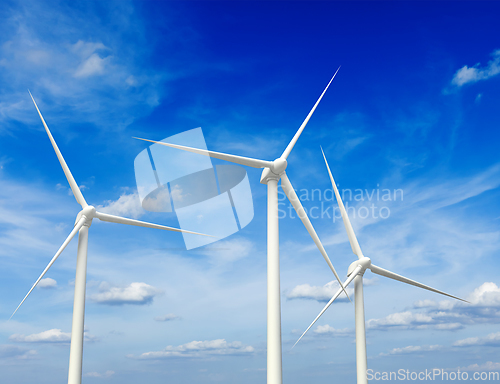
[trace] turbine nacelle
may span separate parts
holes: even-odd
[[[79,212],[77,216],[75,222],[75,226],[83,216],[86,220],[83,225],[88,227],[92,224],[92,220],[96,217],[96,210],[94,206],[88,205]]]
[[[358,273],[358,274],[363,275],[363,274],[366,269],[370,269],[371,265],[371,259],[367,257],[363,256],[361,258],[357,260],[352,263],[351,264],[348,269],[347,276],[350,276],[353,272],[355,270],[359,267],[361,267],[361,269]]]

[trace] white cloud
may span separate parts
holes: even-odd
[[[154,297],[162,292],[162,291],[148,284],[140,282],[134,282],[125,287],[111,287],[106,283],[101,284],[99,293],[91,295],[90,299],[95,302],[110,305],[120,305],[127,304],[142,305],[151,303]]]
[[[0,38],[0,49],[2,58],[0,64],[0,79],[4,80],[3,92],[0,96],[0,119],[3,123],[15,120],[27,123],[35,120],[31,103],[25,90],[28,85],[43,111],[50,112],[44,105],[44,101],[50,105],[51,120],[54,124],[69,117],[84,122],[92,122],[100,128],[121,129],[139,117],[148,114],[158,103],[166,77],[163,73],[138,64],[131,56],[132,52],[140,57],[148,48],[143,44],[144,26],[138,18],[131,18],[121,24],[106,18],[113,17],[121,12],[133,12],[128,2],[112,7],[105,4],[98,15],[89,7],[84,13],[68,12],[65,6],[41,1],[32,4],[28,7],[12,6],[3,14]],[[57,34],[44,26],[57,23]],[[2,129],[16,129],[15,125],[2,124]],[[129,36],[125,41],[119,37],[123,34]]]
[[[162,316],[159,316],[154,318],[155,321],[164,322],[180,319],[180,317],[179,316],[172,313]]]
[[[9,340],[16,342],[27,343],[69,343],[71,339],[71,333],[62,332],[61,329],[51,329],[35,334],[28,335],[20,334],[14,334],[9,337]],[[85,341],[89,342],[98,340],[98,338],[92,335],[89,335],[86,330],[84,334]]]
[[[80,39],[77,43],[73,44],[70,48],[71,51],[79,55],[82,59],[86,59],[92,55],[97,51],[105,51],[110,49],[101,42],[94,43],[90,42],[86,42]]]
[[[120,216],[133,218],[136,219],[143,215],[144,211],[141,205],[139,196],[137,192],[131,194],[123,193],[118,199],[114,201],[110,200],[106,201],[104,205],[100,205],[95,208],[101,212]]]
[[[29,349],[17,346],[9,345],[0,345],[0,359],[10,358],[19,359],[28,359],[33,357],[37,354],[36,350]]]
[[[474,83],[481,80],[485,80],[494,76],[498,75],[500,72],[500,50],[497,50],[492,53],[493,59],[488,62],[487,66],[481,68],[479,63],[473,66],[474,67],[469,67],[466,65],[457,71],[454,76],[452,80],[452,84],[458,87],[462,86],[468,83]]]
[[[423,310],[423,312],[413,312],[409,310],[404,312],[391,314],[383,319],[372,319],[368,320],[367,325],[371,329],[386,330],[394,328],[401,329],[416,329],[457,330],[462,328],[466,325],[480,323],[500,323],[500,288],[494,282],[485,282],[474,290],[467,298],[469,303],[456,301],[444,300],[439,302],[431,300],[422,300],[415,302],[413,308],[419,310]]]
[[[397,327],[402,328],[412,329],[417,328],[422,328],[434,323],[434,319],[430,316],[420,313],[413,313],[409,311],[391,314],[382,319],[370,319],[367,323],[367,327],[373,329],[385,329]]]
[[[139,359],[159,359],[176,357],[179,358],[183,358],[204,357],[214,355],[239,355],[250,354],[254,352],[254,348],[251,346],[244,346],[241,342],[237,341],[229,343],[224,340],[226,339],[215,339],[217,340],[203,341],[194,341],[174,347],[175,346],[168,346],[164,349],[160,351],[150,352],[146,352],[137,357]],[[135,358],[134,356],[130,355],[127,357]]]
[[[314,333],[319,334],[327,334],[337,336],[349,336],[353,334],[355,330],[347,328],[341,329],[336,329],[328,325],[324,325],[322,326],[318,326],[314,331]]]
[[[414,308],[430,308],[439,311],[450,311],[459,308],[467,308],[469,309],[477,307],[500,307],[500,288],[494,282],[486,282],[474,289],[472,293],[468,295],[467,299],[470,303],[465,303],[457,301],[444,300],[439,302],[432,300],[419,300],[414,303]]]
[[[432,345],[428,346],[409,346],[401,348],[395,348],[386,353],[381,353],[380,356],[400,355],[409,354],[416,354],[424,352],[437,351],[442,349],[444,348],[440,345]]]
[[[66,333],[61,331],[61,329],[51,329],[40,333],[28,335],[27,336],[20,334],[15,334],[9,337],[9,340],[17,342],[36,343],[69,343],[71,339],[71,333]]]
[[[494,282],[485,282],[474,290],[467,298],[470,303],[466,303],[455,301],[445,300],[438,302],[430,301],[419,301],[415,303],[415,308],[426,308],[429,315],[435,317],[454,319],[464,324],[483,323],[496,323],[500,322],[500,288]]]
[[[500,371],[500,362],[495,362],[489,361],[485,363],[480,365],[476,363],[477,364],[473,364],[466,367],[462,367],[461,370],[466,371]]]
[[[57,281],[51,278],[45,278],[41,280],[40,281],[37,286],[37,287],[43,289],[48,289],[57,287]]]
[[[222,264],[231,263],[244,258],[251,254],[255,250],[255,246],[253,242],[247,239],[241,238],[236,238],[229,240],[221,240],[212,245],[208,245],[200,249],[200,253],[208,256],[213,264]]]
[[[103,373],[93,372],[89,372],[83,375],[86,377],[101,378],[108,378],[114,375],[115,373],[114,371],[110,370],[107,371]]]
[[[468,298],[472,305],[477,306],[489,306],[500,307],[500,288],[495,283],[491,282],[486,282],[480,286],[481,287],[476,288]]]
[[[182,202],[186,196],[184,193],[183,189],[178,185],[174,185],[171,189],[171,196],[173,201],[176,202]]]
[[[333,280],[323,286],[311,286],[307,284],[298,285],[292,289],[289,293],[286,294],[286,298],[291,300],[294,299],[304,299],[315,300],[321,302],[328,302],[335,294],[338,290],[340,286],[336,280]],[[344,293],[335,300],[338,301],[348,301],[347,296],[346,298]],[[354,292],[352,288],[348,287],[346,290],[350,297]]]
[[[71,50],[79,55],[83,60],[74,73],[74,77],[86,77],[104,74],[106,65],[111,60],[111,56],[102,59],[95,51],[110,50],[100,42],[96,43],[86,42],[80,40],[72,46]]]
[[[77,68],[74,75],[76,77],[87,77],[96,75],[100,75],[104,74],[106,64],[110,62],[110,57],[100,58],[98,54],[94,53]]]
[[[433,329],[440,330],[456,330],[464,328],[464,325],[460,323],[455,323],[457,322],[453,323],[445,323],[437,324],[433,325]]]
[[[486,345],[489,346],[500,346],[500,332],[495,333],[491,333],[485,337],[473,337],[460,340],[456,341],[452,346],[459,347],[482,346]]]

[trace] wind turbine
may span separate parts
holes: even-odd
[[[347,273],[348,279],[343,283],[346,288],[354,279],[355,321],[356,353],[357,379],[358,384],[367,384],[367,358],[364,307],[363,292],[363,276],[365,271],[369,269],[374,273],[383,276],[411,285],[444,295],[452,298],[466,302],[467,301],[455,296],[446,293],[392,272],[372,264],[371,259],[363,255],[349,219],[333,177],[325,155],[321,148],[335,194],[353,253],[358,256],[358,260],[354,261],[349,267]],[[301,336],[294,345],[295,346],[341,293],[343,289],[339,289]]]
[[[267,185],[268,200],[267,243],[267,252],[268,256],[267,267],[267,327],[268,331],[267,338],[267,384],[282,384],[281,321],[280,302],[279,244],[278,195],[278,182],[281,178],[282,188],[325,260],[337,279],[345,294],[349,297],[343,288],[342,283],[308,217],[285,172],[287,165],[287,158],[340,68],[339,67],[290,142],[280,157],[272,161],[268,161],[222,153],[151,140],[138,138],[138,139],[203,155],[255,168],[264,168],[260,182]]]
[[[78,213],[74,227],[69,235],[11,316],[11,319],[17,311],[53,264],[75,235],[79,232],[78,242],[74,300],[70,352],[68,384],[81,384],[82,370],[84,327],[85,297],[88,239],[88,231],[93,219],[97,218],[102,221],[179,232],[183,232],[201,235],[203,234],[140,221],[99,212],[92,206],[87,204],[60,151],[33,97],[30,92],[31,97],[40,117],[47,134],[54,149],[64,172],[76,201],[82,206],[82,210]]]

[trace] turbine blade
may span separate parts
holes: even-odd
[[[343,290],[340,288],[319,314],[304,332],[297,341],[292,348],[298,343],[309,330],[315,323],[323,314],[329,307],[340,294]],[[351,274],[344,283],[343,287],[347,287],[349,285],[359,272],[361,270],[362,266],[358,266]]]
[[[311,117],[325,94],[336,75],[340,68],[340,65],[339,67],[333,76],[315,104],[307,116],[290,142],[281,156],[281,158],[287,159],[294,146]]]
[[[468,303],[468,301],[433,288],[413,280],[405,277],[384,269],[375,265],[371,264],[370,268],[372,272],[404,283],[425,289],[443,295]]]
[[[351,301],[332,263],[317,234],[304,209],[290,181],[284,172],[281,177],[281,182],[282,188],[298,215],[308,232],[314,242],[330,268],[334,274],[342,289],[350,301]]]
[[[69,184],[73,194],[77,202],[84,208],[88,206],[75,180],[72,175],[70,170],[65,161],[51,133],[37,105],[30,91],[28,90],[34,104],[40,117],[47,134],[55,152]]]
[[[84,224],[87,218],[83,217],[75,224],[73,229],[69,235],[63,243],[57,252],[47,266],[39,277],[21,302],[13,313],[9,319],[12,318],[17,311],[40,281],[62,252],[66,247],[72,239]]]
[[[185,151],[203,155],[230,162],[255,168],[271,168],[272,162],[239,156],[221,153],[219,152],[205,150],[174,144],[134,137],[136,139],[150,142],[162,145],[169,147],[180,149]]]
[[[349,240],[353,253],[357,255],[360,260],[363,256],[362,252],[351,224],[347,213],[341,198],[335,182],[328,163],[325,155],[322,148],[321,149],[324,158],[335,194],[341,213],[342,218],[346,229]]]
[[[117,216],[99,212],[96,212],[96,216],[99,220],[109,222],[129,225],[150,228],[166,230],[170,231],[187,233],[210,237],[216,237],[214,236],[200,233],[171,227],[155,224],[145,222],[127,218]]]

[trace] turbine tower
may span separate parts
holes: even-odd
[[[467,301],[397,274],[372,264],[371,259],[363,255],[349,219],[333,177],[325,155],[321,148],[335,194],[353,253],[358,256],[358,260],[355,261],[349,266],[347,274],[348,278],[344,283],[345,288],[354,280],[355,320],[356,354],[357,380],[357,384],[367,384],[367,358],[364,307],[363,292],[363,275],[368,268],[374,273],[383,276],[411,285],[444,295],[459,300],[466,302]],[[340,294],[343,289],[339,289],[301,336],[294,345],[295,346],[316,322]]]
[[[279,237],[278,202],[278,182],[281,178],[282,188],[325,260],[335,276],[345,294],[349,297],[343,288],[342,283],[308,217],[285,172],[287,165],[287,158],[340,68],[339,67],[290,142],[280,157],[272,161],[268,161],[211,151],[151,140],[138,138],[138,139],[203,155],[255,168],[263,168],[260,182],[267,185],[268,203],[267,216],[267,384],[282,384],[281,312],[280,307]]]
[[[99,212],[92,206],[87,204],[60,151],[33,97],[30,92],[31,97],[40,117],[47,134],[58,158],[76,201],[81,205],[82,209],[77,215],[75,224],[73,229],[49,263],[11,316],[11,319],[17,311],[63,251],[78,231],[79,232],[77,254],[77,258],[73,312],[68,380],[68,384],[80,384],[82,377],[82,366],[84,330],[85,296],[86,284],[88,237],[88,231],[93,219],[97,218],[102,221],[179,232],[183,232],[201,235],[203,234],[126,218]]]

